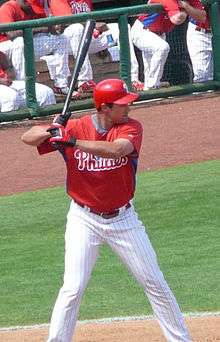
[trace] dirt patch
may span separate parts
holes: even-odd
[[[144,137],[139,165],[139,171],[156,169],[188,163],[218,159],[220,158],[220,141],[219,137],[220,117],[220,96],[186,100],[172,103],[165,102],[156,105],[148,104],[134,108],[131,112],[131,116],[140,120],[144,127]],[[31,148],[20,141],[21,134],[28,129],[27,125],[34,122],[30,122],[24,125],[0,128],[1,161],[0,176],[0,195],[5,195],[61,185],[65,183],[65,168],[64,163],[60,155],[50,154],[40,157],[37,153],[35,148]],[[117,342],[121,341],[132,342],[147,342],[165,341],[156,321],[150,320],[107,324],[98,324],[78,325],[76,336],[76,342]],[[220,316],[187,319],[186,320],[194,342],[215,342],[220,341]],[[0,342],[14,342],[36,342],[45,341],[47,334],[47,329],[27,329],[0,333]]]
[[[123,341],[130,342],[165,342],[166,340],[162,334],[157,322],[154,320],[148,320],[144,321],[117,322],[104,324],[105,323],[85,324],[78,324],[74,341],[77,342],[119,342]],[[192,338],[194,342],[220,342],[220,316],[204,317],[186,318],[186,323],[189,329]],[[8,332],[0,332],[0,341],[5,342],[41,342],[46,340],[48,332],[47,328],[35,328],[33,329],[19,330]]]

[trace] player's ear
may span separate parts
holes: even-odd
[[[110,108],[109,108],[107,104],[103,103],[102,103],[100,107],[101,111],[104,112],[108,112]]]

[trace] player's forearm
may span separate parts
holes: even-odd
[[[29,145],[36,146],[38,146],[46,140],[51,137],[50,133],[46,131],[48,127],[35,126],[33,127],[22,135],[21,140],[25,143]]]
[[[186,12],[181,10],[181,11],[175,14],[171,17],[170,16],[170,21],[175,25],[180,25],[185,22],[185,21],[187,17],[187,16]]]
[[[192,7],[188,2],[184,1],[180,1],[181,7],[186,11],[187,15],[188,15],[194,19],[200,22],[204,23],[206,19],[206,12],[205,10]]]
[[[133,145],[128,141],[127,143],[116,142],[98,141],[77,140],[76,143],[76,147],[80,148],[83,151],[88,153],[92,153],[94,155],[105,158],[112,158],[114,159],[122,157],[131,153],[132,153],[133,149]]]

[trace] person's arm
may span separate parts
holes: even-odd
[[[203,23],[206,21],[206,11],[203,9],[196,8],[192,6],[186,1],[184,1],[180,0],[179,3],[180,7],[191,17],[196,20]]]
[[[47,130],[49,126],[34,126],[22,135],[21,140],[25,143],[32,146],[38,146],[46,140],[51,137],[51,135]]]
[[[170,17],[170,21],[175,25],[180,25],[185,22],[186,18],[187,18],[187,14],[186,12],[181,10],[180,12],[175,14]]]
[[[134,151],[134,147],[132,143],[129,140],[120,138],[121,139],[117,139],[113,142],[102,141],[98,141],[76,140],[76,147],[81,148],[79,149],[85,152],[90,153],[91,153],[96,156],[105,158],[109,158],[116,159],[130,154]]]

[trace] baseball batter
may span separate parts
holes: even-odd
[[[100,246],[105,243],[109,245],[127,267],[142,287],[152,306],[154,312],[166,337],[168,342],[187,342],[191,341],[183,320],[179,307],[158,265],[156,255],[143,225],[135,210],[132,201],[135,191],[135,179],[142,138],[142,125],[136,120],[128,117],[129,104],[138,98],[137,94],[128,92],[125,83],[118,79],[109,79],[100,82],[96,85],[93,96],[97,112],[91,116],[87,115],[79,119],[69,120],[65,129],[56,123],[49,126],[34,126],[22,136],[23,142],[30,145],[37,146],[40,153],[54,151],[55,147],[50,145],[56,143],[65,160],[67,169],[67,192],[72,200],[68,214],[65,237],[65,268],[63,285],[60,291],[53,311],[50,328],[48,342],[70,342],[74,331],[81,300],[99,253]]]
[[[185,1],[180,1],[180,5],[186,12],[189,16],[189,20],[187,32],[187,45],[193,68],[194,76],[193,82],[205,82],[213,79],[213,66],[212,43],[212,35],[209,20],[209,16],[206,11],[200,0],[189,0],[189,2]]]
[[[132,40],[135,46],[137,46],[142,52],[144,67],[144,90],[155,88],[159,88],[161,84],[161,79],[163,75],[164,66],[166,62],[170,49],[169,45],[166,41],[166,33],[171,31],[175,25],[179,25],[183,23],[187,16],[185,11],[181,9],[177,0],[150,0],[147,4],[159,3],[163,5],[165,11],[158,13],[140,15],[132,27],[131,32]]]

